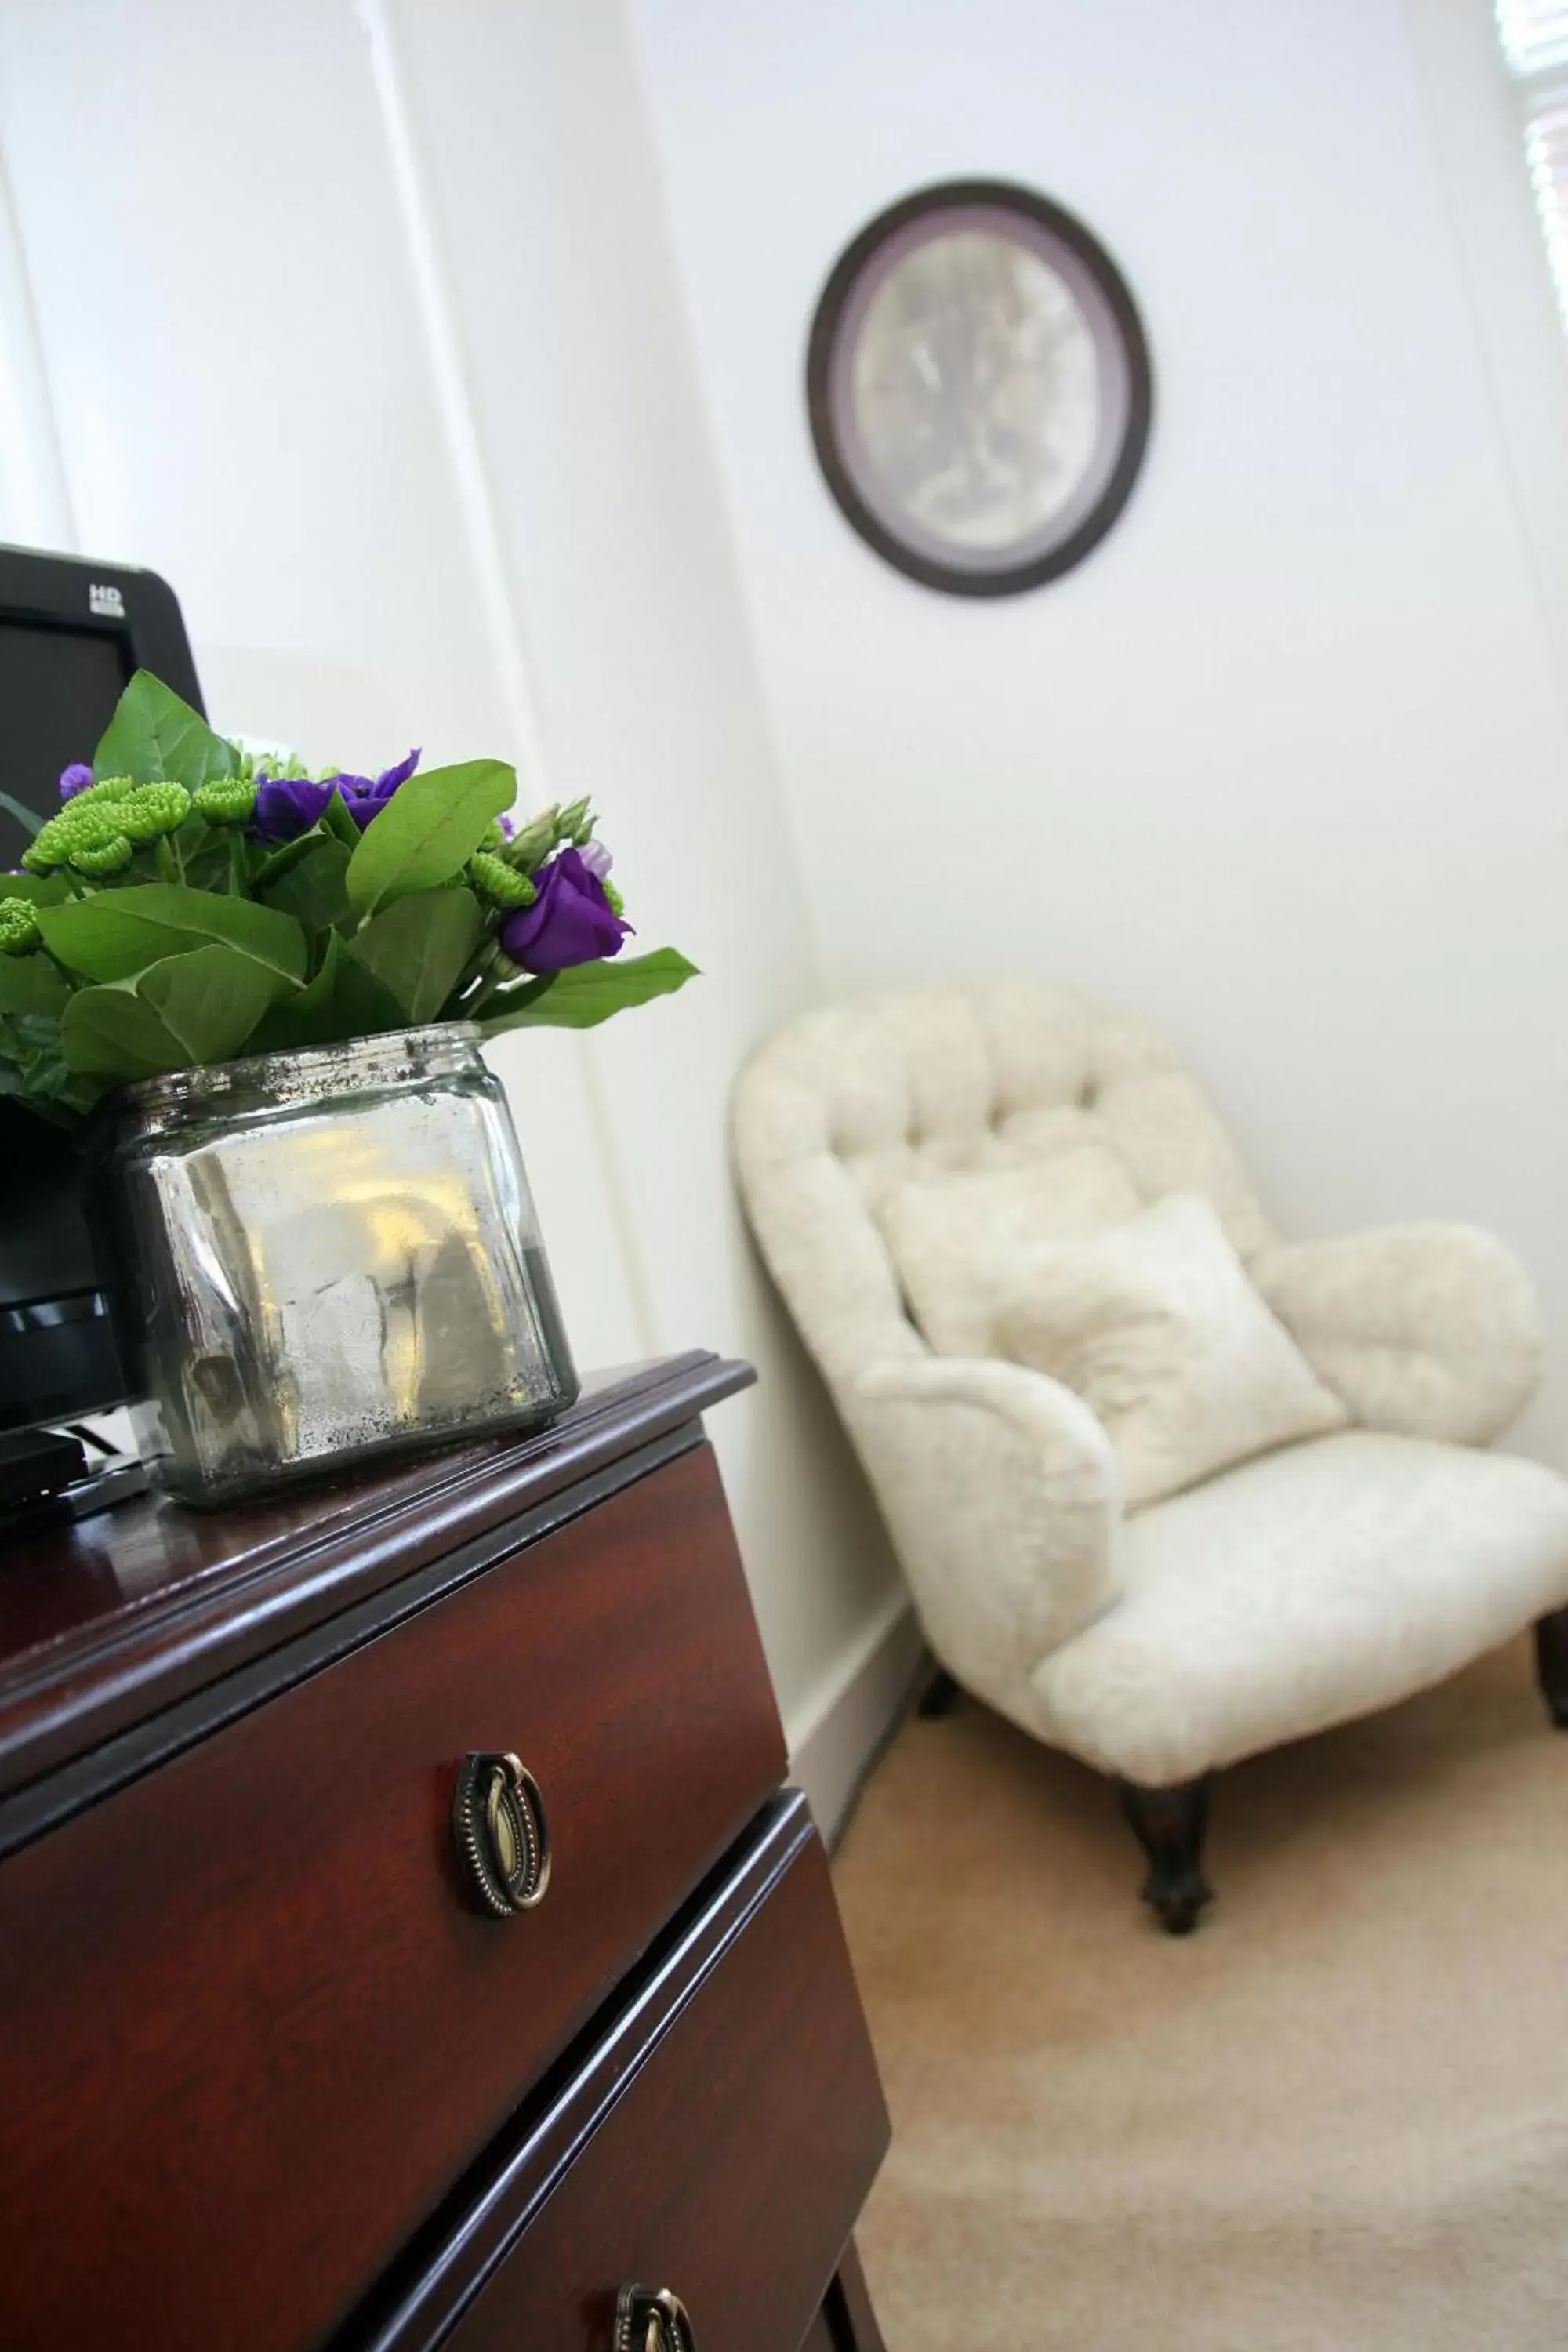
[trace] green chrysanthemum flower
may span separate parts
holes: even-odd
[[[470,859],[469,873],[475,886],[484,896],[497,905],[509,910],[532,906],[538,896],[537,887],[526,874],[519,871],[496,854],[481,849]]]
[[[66,866],[91,878],[100,878],[123,869],[131,861],[134,845],[153,842],[175,831],[190,813],[190,795],[181,784],[161,781],[138,785],[130,778],[111,778],[82,790],[41,827],[21,861],[30,871],[47,873]]]
[[[616,886],[605,877],[600,877],[601,886],[613,913],[619,917],[624,917],[625,901]]]
[[[258,789],[256,782],[239,777],[211,779],[198,787],[192,798],[193,808],[210,824],[220,825],[237,825],[247,823],[253,815]]]
[[[131,776],[116,776],[98,781],[75,794],[68,805],[73,808],[102,805],[124,801],[139,789]]]
[[[44,823],[23,856],[22,866],[37,872],[47,873],[69,864],[74,845],[91,846],[121,836],[107,811],[86,803],[86,795],[79,795],[63,812]]]
[[[113,805],[114,819],[124,836],[134,845],[147,844],[174,832],[191,813],[191,796],[184,787],[174,782],[153,782],[141,785]]]
[[[82,845],[73,848],[69,861],[72,869],[89,878],[103,878],[121,870],[130,864],[132,855],[132,843],[122,833],[115,833],[98,844]]]
[[[31,953],[41,945],[42,937],[34,906],[26,899],[13,897],[0,898],[0,954],[20,956]]]

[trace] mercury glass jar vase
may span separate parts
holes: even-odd
[[[122,1090],[112,1171],[129,1339],[145,1395],[140,1434],[154,1475],[185,1502],[213,1506],[409,1447],[543,1424],[574,1401],[578,1388],[510,1112],[471,1024],[447,1024],[173,1073]]]

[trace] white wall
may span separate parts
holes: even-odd
[[[593,1041],[512,1039],[500,1051],[578,1354],[590,1366],[700,1344],[753,1358],[764,1385],[713,1418],[779,1696],[794,1729],[808,1728],[893,1597],[892,1567],[842,1447],[741,1241],[724,1163],[724,1099],[739,1056],[815,984],[806,903],[769,756],[723,515],[665,242],[653,158],[615,0],[511,9],[487,0],[405,0],[387,9],[286,0],[247,10],[192,0],[9,0],[0,14],[0,152],[27,303],[6,307],[14,342],[28,307],[64,478],[59,499],[82,548],[162,569],[179,590],[217,721],[369,765],[422,741],[432,760],[492,750],[519,760],[536,797],[595,793],[645,944],[674,940],[703,966],[705,980]]]
[[[1454,149],[1497,135],[1496,66],[1487,43],[1469,97],[1449,74],[1440,121],[1397,0],[796,0],[788,9],[734,8],[728,0],[637,0],[641,51],[709,412],[732,514],[768,711],[830,975],[844,982],[1012,967],[1084,985],[1159,1018],[1208,1077],[1282,1221],[1301,1232],[1409,1213],[1456,1213],[1496,1225],[1521,1250],[1547,1294],[1556,1371],[1525,1440],[1567,1463],[1568,867],[1563,643],[1527,530],[1531,479],[1509,439],[1471,282],[1492,264],[1518,278],[1529,220],[1503,201],[1491,249],[1477,205],[1456,202]],[[816,478],[801,395],[804,336],[824,278],[845,241],[882,205],[923,182],[968,173],[1019,179],[1079,211],[1119,257],[1145,315],[1157,373],[1156,430],[1144,478],[1119,528],[1080,571],[1026,598],[973,604],[930,594],[887,569],[851,535]],[[1533,412],[1568,436],[1568,404],[1536,338]]]
[[[0,526],[164,569],[184,600],[216,716],[321,756],[509,752],[537,793],[597,793],[646,940],[686,946],[708,979],[592,1041],[513,1041],[503,1055],[574,1335],[589,1363],[703,1342],[756,1358],[763,1391],[714,1416],[776,1680],[797,1734],[817,1719],[897,1601],[886,1552],[830,1420],[742,1244],[722,1161],[722,1101],[748,1044],[826,982],[1011,965],[1075,980],[1157,1014],[1210,1077],[1283,1219],[1303,1231],[1401,1213],[1459,1213],[1498,1225],[1534,1265],[1565,1360],[1568,1105],[1559,1042],[1568,994],[1567,831],[1558,782],[1568,530],[1545,525],[1530,450],[1552,425],[1542,338],[1522,403],[1488,343],[1500,271],[1530,307],[1523,213],[1458,183],[1507,120],[1472,36],[1481,1],[1313,0],[801,0],[785,11],[704,0],[634,0],[642,90],[617,0],[276,0],[265,10],[182,0],[7,0],[0,12]],[[1029,599],[977,606],[929,595],[884,568],[850,536],[816,477],[799,388],[805,327],[832,257],[870,213],[927,178],[979,171],[1032,182],[1081,212],[1120,255],[1149,320],[1160,405],[1147,476],[1120,528],[1079,572]],[[1565,1460],[1561,1375],[1530,1437]]]

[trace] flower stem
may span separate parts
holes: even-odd
[[[500,953],[499,940],[492,935],[482,938],[450,992],[449,1001],[456,1006],[460,1006],[465,994],[492,971]]]
[[[487,975],[475,994],[462,1008],[462,1014],[465,1019],[472,1020],[498,992],[503,983],[499,975],[492,971]]]

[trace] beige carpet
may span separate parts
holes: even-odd
[[[1105,1784],[974,1707],[903,1730],[871,1780],[836,1865],[838,1889],[894,2119],[894,2147],[866,2213],[859,2242],[891,2352],[1562,2352],[1568,2344],[1568,1738],[1548,1730],[1521,1643],[1401,1710],[1239,1768],[1218,1782],[1208,1854],[1218,1898],[1188,1942],[1164,1939],[1135,1903],[1136,1853]]]

